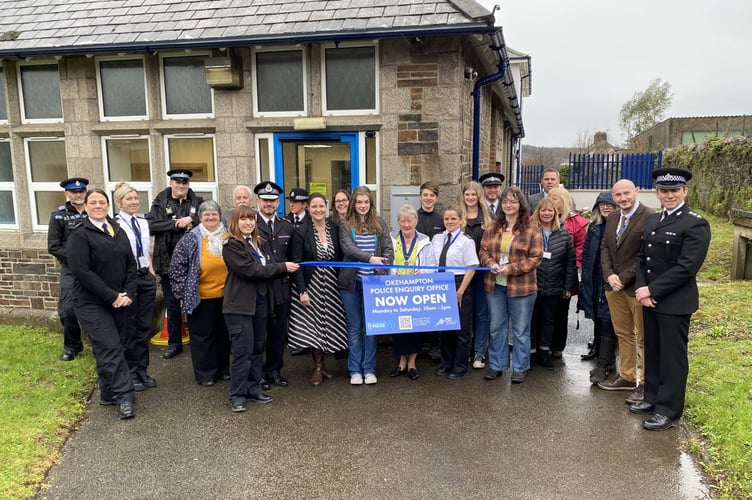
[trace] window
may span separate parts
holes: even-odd
[[[64,138],[29,138],[24,140],[27,171],[27,175],[30,180],[29,184],[33,227],[36,230],[46,229],[52,211],[64,203],[65,199],[59,183],[68,176],[67,171],[67,164]]]
[[[719,136],[716,132],[706,131],[686,131],[682,133],[681,145],[697,144],[701,144],[706,138]],[[720,133],[720,138],[721,137],[737,137],[742,135],[742,130],[731,130]]]
[[[255,77],[254,84],[254,114],[261,116],[299,116],[307,114],[305,75],[306,70],[302,50],[297,49],[293,50],[261,51],[254,52]]]
[[[4,71],[0,68],[0,122],[7,122],[7,110],[6,95],[5,88],[6,88],[5,81]]]
[[[163,73],[162,88],[163,115],[168,118],[210,117],[213,113],[213,107],[212,90],[206,82],[204,59],[208,54],[185,56],[165,56],[160,59]]]
[[[61,122],[63,117],[59,75],[57,62],[51,63],[23,63],[19,65],[19,87],[21,91],[22,122]]]
[[[103,137],[103,145],[105,174],[104,178],[109,192],[114,192],[115,186],[121,181],[125,181],[138,191],[140,202],[139,213],[147,213],[150,209],[152,198],[152,181],[150,163],[149,136],[136,136],[134,137]],[[113,200],[113,211],[117,213],[118,209]]]
[[[194,173],[190,180],[192,190],[205,199],[216,199],[217,185],[216,177],[214,137],[210,135],[199,134],[195,135],[166,136],[167,166],[165,172],[177,168],[190,169]]]
[[[377,113],[377,100],[378,78],[377,73],[378,63],[375,45],[363,46],[349,46],[342,44],[338,47],[333,46],[324,48],[324,52],[322,73],[325,79],[323,101],[325,112],[329,114],[354,114]]]
[[[17,227],[14,191],[12,159],[10,143],[7,139],[0,141],[0,228],[13,228]]]
[[[97,70],[100,116],[103,121],[115,119],[147,119],[144,61],[142,57],[136,59],[101,59],[97,61]]]

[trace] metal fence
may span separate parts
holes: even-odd
[[[569,171],[566,185],[567,189],[582,189],[605,190],[610,189],[615,182],[621,179],[628,179],[633,181],[638,188],[651,189],[653,184],[652,173],[653,169],[662,167],[662,151],[657,153],[627,154],[587,154],[569,153]]]
[[[540,182],[545,165],[518,165],[516,178],[518,187],[527,195],[539,192],[541,191]]]

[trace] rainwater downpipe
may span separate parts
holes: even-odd
[[[479,160],[480,138],[481,104],[482,87],[490,84],[504,77],[507,67],[507,63],[502,54],[503,45],[500,40],[500,31],[498,31],[491,36],[493,44],[490,48],[497,52],[499,58],[498,71],[495,73],[480,79],[475,82],[472,94],[474,103],[473,128],[472,178],[473,180],[477,181],[479,176]]]

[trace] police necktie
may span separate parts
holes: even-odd
[[[143,255],[142,234],[139,225],[135,216],[131,218],[131,223],[134,233],[136,241],[137,258],[141,258]]]
[[[300,222],[299,216],[295,215],[294,218],[294,222],[295,226],[297,226],[301,223]]]
[[[274,231],[272,219],[268,219],[270,220],[267,220],[267,224],[269,228],[270,233],[273,234],[273,229]]]
[[[439,266],[442,267],[446,266],[446,262],[448,250],[451,244],[451,233],[448,233],[445,244],[442,249],[439,260]],[[443,272],[447,272],[444,268]]]
[[[662,213],[660,220],[661,221],[662,221],[668,216],[668,212],[667,210],[663,210]]]

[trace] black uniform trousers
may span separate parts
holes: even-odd
[[[126,330],[129,308],[114,308],[108,305],[85,303],[78,306],[78,317],[84,330],[89,337],[95,359],[101,395],[101,399],[105,401],[115,401],[119,403],[134,401],[134,388],[121,339],[127,335]]]
[[[564,298],[560,297],[555,312],[555,321],[553,334],[550,346],[552,351],[564,351],[567,343],[568,333],[568,320],[571,298]]]
[[[459,309],[460,329],[452,331],[443,331],[439,332],[439,339],[441,355],[441,367],[460,375],[467,372],[472,340],[472,331],[473,299],[472,294],[468,288],[463,295]],[[455,286],[457,290],[461,285],[464,275],[455,275]]]
[[[646,306],[643,310],[645,357],[645,401],[655,405],[655,412],[675,420],[681,417],[684,407],[686,384],[688,373],[688,360],[687,347],[689,326],[691,315],[675,315],[659,313]]]
[[[531,323],[531,349],[545,348],[547,351],[551,349],[554,333],[557,309],[562,301],[561,295],[543,296],[539,294],[536,298]]]
[[[83,351],[83,346],[81,338],[81,330],[76,313],[74,285],[76,279],[66,265],[63,265],[61,270],[60,293],[58,303],[58,314],[63,327],[64,343],[64,348],[69,349],[77,353]]]
[[[268,300],[266,296],[258,294],[256,298],[256,311],[254,315],[224,314],[231,341],[232,362],[231,367],[230,400],[231,404],[245,402],[247,398],[260,395],[262,391],[260,386],[260,382],[263,375],[263,356],[268,316]]]
[[[284,354],[288,339],[288,328],[291,304],[289,300],[271,307],[271,313],[268,320],[266,350],[266,360],[263,369],[266,378],[272,378],[276,376],[280,376],[283,365]]]
[[[124,342],[126,360],[129,366],[132,377],[136,378],[140,374],[145,374],[149,364],[149,338],[151,330],[156,292],[156,278],[151,274],[147,272],[142,276],[138,276],[137,295],[133,303],[128,307],[129,313],[127,328],[127,336]]]
[[[196,308],[186,317],[190,333],[190,349],[195,379],[200,383],[210,381],[215,381],[229,374],[229,363],[230,347],[229,338],[222,309],[223,303],[223,298],[202,299]]]

